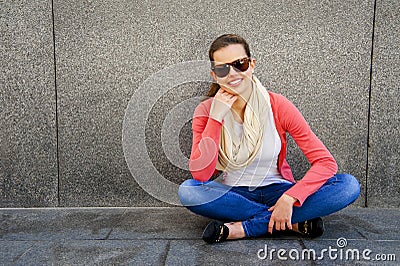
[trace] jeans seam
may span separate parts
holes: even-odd
[[[242,221],[242,224],[245,235],[245,237],[249,237],[248,229],[245,223],[246,223],[246,221]]]

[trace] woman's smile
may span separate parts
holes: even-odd
[[[243,79],[244,78],[238,78],[234,79],[226,84],[230,85],[228,86],[236,87],[240,85],[242,83]]]

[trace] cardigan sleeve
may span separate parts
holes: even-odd
[[[216,167],[218,159],[218,152],[220,137],[220,133],[222,125],[220,122],[209,117],[209,110],[211,106],[211,99],[200,103],[198,107],[195,110],[192,123],[193,137],[191,154],[189,162],[189,169],[194,179],[204,182],[207,181],[217,172]]]
[[[298,200],[294,206],[301,206],[307,198],[309,196],[314,193],[330,178],[337,172],[337,164],[330,152],[312,131],[308,124],[300,112],[289,100],[282,96],[282,105],[279,109],[279,115],[282,126],[292,137],[296,143],[308,160],[311,165],[310,169],[306,173],[304,177],[291,188],[284,193],[291,196]]]

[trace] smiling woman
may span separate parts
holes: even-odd
[[[214,80],[207,95],[211,97],[200,103],[194,113],[192,126],[193,132],[193,140],[189,166],[193,178],[181,183],[178,194],[182,204],[195,213],[217,220],[210,222],[204,231],[203,238],[208,244],[231,239],[262,236],[282,230],[292,230],[305,237],[316,237],[323,234],[324,226],[321,217],[340,210],[355,201],[359,195],[360,188],[356,179],[348,174],[336,174],[337,165],[331,154],[311,130],[307,123],[296,107],[283,96],[266,90],[254,74],[256,60],[251,57],[249,46],[243,38],[237,35],[227,34],[219,37],[212,43],[209,52],[211,64],[210,74]],[[299,183],[295,181],[286,159],[287,133],[291,135],[312,166]]]

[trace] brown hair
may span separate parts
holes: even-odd
[[[234,34],[224,34],[215,39],[211,45],[209,51],[209,58],[211,62],[215,61],[213,56],[216,51],[222,48],[232,44],[242,44],[248,57],[251,57],[250,49],[248,44],[245,39],[238,35]],[[214,97],[220,87],[220,85],[216,83],[212,83],[206,95],[208,97]]]

